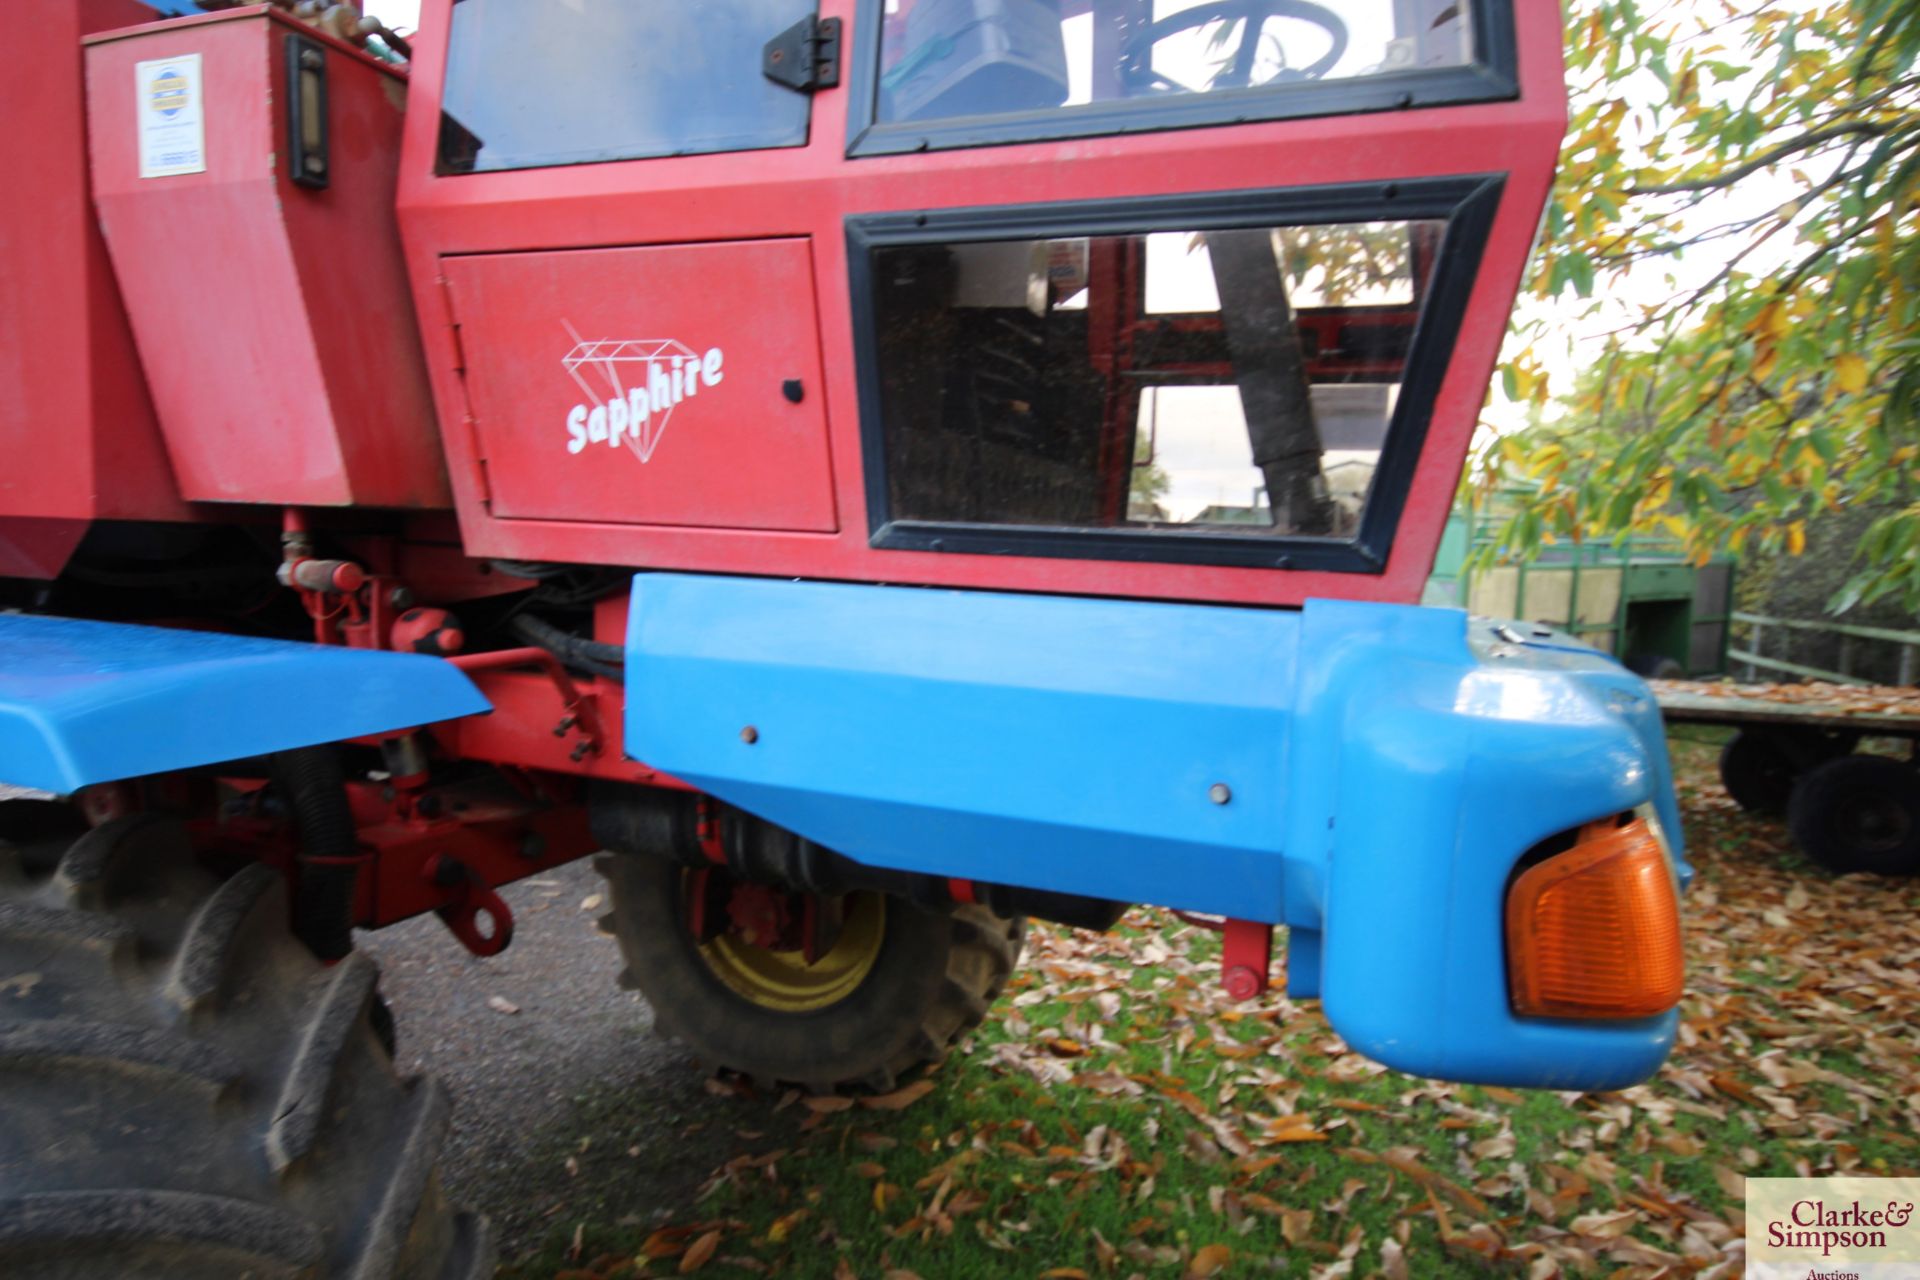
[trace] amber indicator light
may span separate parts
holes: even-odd
[[[1685,972],[1675,882],[1658,839],[1643,819],[1618,825],[1610,821],[1584,826],[1573,847],[1526,869],[1514,882],[1507,897],[1506,924],[1512,1004],[1516,1014],[1541,1017],[1620,1019],[1654,1016],[1672,1008],[1681,996]]]

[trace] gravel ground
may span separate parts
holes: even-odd
[[[680,1047],[653,1034],[646,1003],[616,984],[620,965],[616,944],[596,929],[603,883],[586,859],[511,886],[502,893],[517,917],[514,942],[497,958],[473,958],[432,914],[359,938],[360,945],[383,966],[383,990],[396,1015],[401,1070],[434,1073],[449,1085],[457,1103],[444,1177],[452,1199],[492,1217],[507,1260],[572,1227],[577,1216],[644,1221],[682,1207],[729,1150],[728,1121],[742,1122],[739,1105],[708,1094],[705,1074]]]

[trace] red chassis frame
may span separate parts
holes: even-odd
[[[1511,100],[1393,112],[847,159],[847,85],[815,94],[808,145],[794,148],[441,176],[434,169],[452,0],[425,0],[399,179],[401,225],[464,538],[471,554],[688,570],[1295,606],[1313,597],[1416,602],[1433,558],[1550,182],[1566,111],[1557,5],[1514,4],[1520,93]],[[1488,174],[1507,175],[1503,195],[1387,564],[1377,575],[877,549],[869,545],[844,220],[850,215]],[[813,533],[501,518],[491,511],[462,378],[463,360],[441,266],[448,257],[524,251],[790,238],[809,241],[815,277],[837,532]],[[855,0],[823,0],[819,13],[854,28]],[[860,40],[851,40],[848,58],[872,56]],[[742,306],[778,305],[780,298],[748,297]]]

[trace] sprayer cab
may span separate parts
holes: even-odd
[[[1565,112],[1556,15],[1541,6],[1413,0],[1193,4],[1159,0],[735,0],[720,11],[426,0],[414,71],[399,202],[462,528],[474,551],[513,558],[1238,603],[1297,604],[1314,595],[1413,602],[1426,575],[1552,172]]]

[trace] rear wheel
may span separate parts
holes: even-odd
[[[1797,844],[1810,858],[1839,873],[1862,871],[1886,875],[1920,875],[1920,776],[1908,763],[1882,756],[1856,755],[1830,761],[1810,771],[1796,784],[1789,809],[1789,826]]]
[[[491,1275],[492,1252],[484,1222],[445,1205],[436,1169],[449,1118],[446,1093],[436,1082],[400,1080],[374,1024],[376,968],[361,954],[326,968],[289,932],[283,878],[257,864],[222,882],[199,867],[180,824],[140,814],[87,831],[48,805],[0,805],[0,1253],[0,1273],[10,1277],[400,1277],[444,1280]]]
[[[942,912],[879,893],[854,893],[814,904],[834,916],[834,926],[813,955],[780,942],[764,945],[736,923],[696,932],[694,896],[706,887],[701,875],[663,858],[610,853],[597,864],[609,883],[613,910],[601,924],[618,939],[626,966],[621,981],[647,998],[659,1029],[681,1040],[708,1063],[742,1072],[766,1086],[792,1082],[821,1092],[851,1085],[880,1090],[891,1088],[905,1072],[943,1056],[955,1041],[982,1021],[1018,960],[1025,925],[973,904]]]

